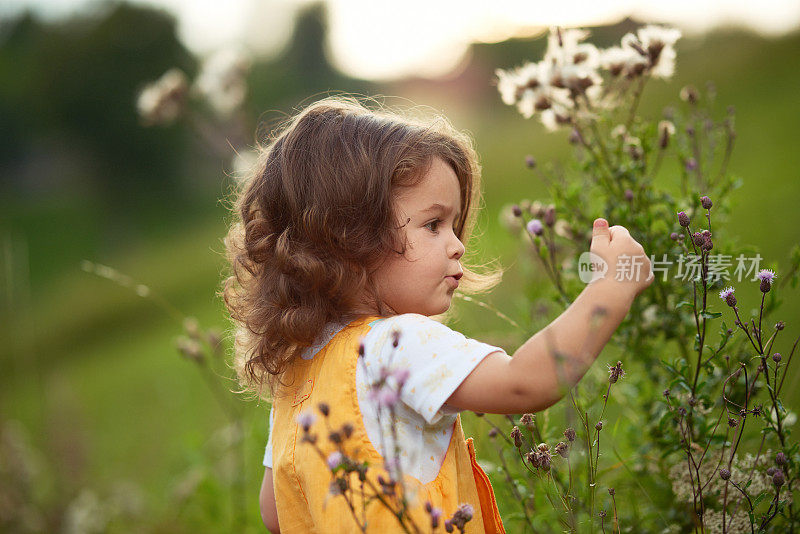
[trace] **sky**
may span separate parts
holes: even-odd
[[[656,1],[616,0],[492,0],[405,0],[401,2],[369,0],[327,0],[330,26],[327,46],[330,62],[349,75],[377,81],[397,79],[409,74],[434,78],[453,72],[462,60],[471,42],[498,42],[514,36],[534,36],[553,24],[568,27],[614,23],[628,14],[645,21],[677,26],[687,35],[703,32],[720,25],[731,24],[744,26],[769,36],[780,35],[800,28],[800,0],[686,0]],[[189,49],[201,55],[208,54],[222,47],[236,47],[268,57],[276,55],[289,41],[295,11],[314,0],[129,0],[133,3],[162,7],[176,15],[180,37]],[[0,0],[0,18],[30,8],[50,20],[73,13],[96,9],[103,4],[98,0]]]

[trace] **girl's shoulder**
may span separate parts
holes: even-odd
[[[430,333],[453,334],[461,335],[442,323],[422,314],[412,313],[405,313],[379,319],[373,322],[372,331],[385,335],[390,335],[394,332],[398,332],[401,337],[406,333],[410,334],[419,332]]]
[[[370,331],[365,338],[365,345],[375,347],[385,347],[396,340],[399,348],[461,344],[469,340],[464,335],[452,329],[446,325],[427,316],[415,313],[406,313],[380,319],[374,322]]]

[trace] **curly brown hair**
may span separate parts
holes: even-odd
[[[450,164],[460,182],[461,214],[455,234],[466,244],[475,224],[476,207],[480,201],[480,167],[470,136],[457,130],[443,116],[414,117],[410,111],[398,112],[381,105],[371,110],[353,96],[329,96],[306,107],[290,118],[259,149],[258,163],[234,194],[233,220],[224,241],[231,274],[224,279],[221,293],[235,327],[234,366],[243,389],[263,398],[265,383],[273,396],[284,372],[318,336],[327,323],[356,315],[366,298],[376,315],[389,315],[371,275],[391,251],[402,252],[406,249],[392,200],[399,188],[412,186],[424,176],[435,156]],[[488,290],[499,282],[501,270],[483,265],[480,272],[463,260],[462,294]]]

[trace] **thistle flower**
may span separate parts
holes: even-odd
[[[194,90],[206,98],[213,109],[220,115],[225,116],[229,115],[243,103],[247,92],[246,76],[250,67],[250,61],[240,52],[233,49],[225,49],[209,57],[203,64],[200,74],[194,83]]]
[[[723,289],[719,294],[720,298],[726,302],[728,306],[732,307],[732,308],[736,306],[737,300],[734,294],[734,288],[730,286]]]
[[[598,431],[602,430],[603,426],[603,425],[602,421],[598,421],[596,425],[595,424],[595,429]]]
[[[443,513],[442,509],[434,507],[429,512],[431,519],[431,525],[432,529],[436,529],[439,525],[440,520]]]
[[[535,236],[539,236],[543,234],[544,228],[542,222],[538,219],[533,219],[527,223],[527,228],[528,232]]]
[[[520,206],[515,204],[515,205],[512,206],[512,212],[515,217],[519,217],[522,215],[522,211],[520,207]]]
[[[628,78],[632,78],[641,74],[647,66],[647,60],[633,48],[614,46],[604,50],[600,53],[599,62],[601,67],[607,70],[614,77],[624,76]]]
[[[399,400],[399,394],[394,389],[387,387],[382,387],[378,392],[376,398],[378,405],[384,407],[390,408],[396,405]]]
[[[520,420],[520,424],[525,425],[523,426],[529,427],[533,425],[534,421],[534,415],[530,413],[526,413],[521,416]]]
[[[615,494],[615,489],[613,487],[609,487],[608,490],[609,495],[613,497]]]
[[[609,382],[612,384],[617,383],[618,379],[624,377],[625,373],[622,367],[622,362],[618,361],[616,365],[612,366],[609,366]]]
[[[677,213],[679,224],[683,227],[688,227],[690,223],[690,220],[687,214],[683,211]]]
[[[679,240],[681,236],[676,232],[671,232],[670,235],[670,239],[674,241],[678,241]]]
[[[780,362],[782,358],[780,353],[774,353],[772,356],[772,358],[775,363],[779,363]]]
[[[695,87],[691,85],[687,85],[682,88],[679,95],[682,100],[691,104],[695,104],[698,100],[698,93]]]
[[[568,441],[573,442],[576,438],[576,432],[572,427],[568,428],[564,431],[564,435]]]
[[[785,322],[783,321],[778,321],[775,325],[775,329],[779,331],[783,330],[785,327]]]
[[[558,443],[555,447],[555,452],[564,458],[567,458],[569,454],[569,449],[568,445],[564,442],[563,441]]]
[[[203,351],[201,345],[195,340],[181,335],[176,341],[176,345],[179,351],[184,357],[197,363],[203,363],[204,359]]]
[[[328,457],[326,461],[327,465],[328,465],[329,469],[334,470],[341,464],[344,458],[341,452],[337,451],[333,451]]]
[[[179,117],[183,110],[188,88],[188,82],[184,73],[176,67],[169,70],[156,81],[146,86],[139,94],[137,100],[137,110],[145,125],[169,124]]]
[[[785,483],[785,476],[782,470],[776,470],[776,471],[773,476],[772,480],[774,485],[779,488],[780,487]]]
[[[700,198],[702,206],[705,209],[709,209],[711,208],[713,204],[711,200],[708,196],[703,196]]]
[[[719,475],[722,480],[729,480],[731,476],[731,472],[726,468],[723,468],[719,470]]]
[[[310,410],[305,410],[297,415],[296,421],[302,428],[306,433],[314,423],[318,417]]]
[[[630,189],[626,189],[624,193],[624,196],[627,201],[629,201],[633,200],[634,196],[634,194],[632,190]]]
[[[698,165],[697,160],[693,157],[691,157],[686,161],[685,166],[686,171],[693,171],[697,169]]]
[[[667,147],[669,143],[670,138],[675,132],[675,126],[671,121],[663,120],[658,123],[659,141],[659,147],[663,149]]]
[[[510,436],[513,440],[516,447],[519,448],[522,446],[522,435],[520,430],[518,426],[514,426],[510,434]]]
[[[408,379],[410,375],[410,370],[407,368],[400,368],[395,370],[392,374],[398,385],[398,388],[402,388],[405,383]]]
[[[763,269],[758,272],[757,277],[760,281],[760,288],[761,292],[766,293],[770,291],[773,280],[778,276],[771,270],[767,269]]]
[[[673,74],[676,54],[673,47],[675,43],[681,36],[680,30],[651,25],[639,29],[635,35],[630,33],[622,37],[622,46],[632,48],[648,60],[648,68],[651,75],[655,77],[668,78]]]
[[[788,460],[784,452],[780,451],[776,455],[775,461],[777,465],[783,466],[787,464]]]

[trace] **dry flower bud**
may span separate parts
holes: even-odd
[[[520,448],[522,444],[522,435],[520,429],[516,426],[514,426],[512,430],[510,435],[513,440],[516,447]]]
[[[564,431],[564,435],[568,441],[573,442],[576,438],[576,432],[572,427],[568,428]]]

